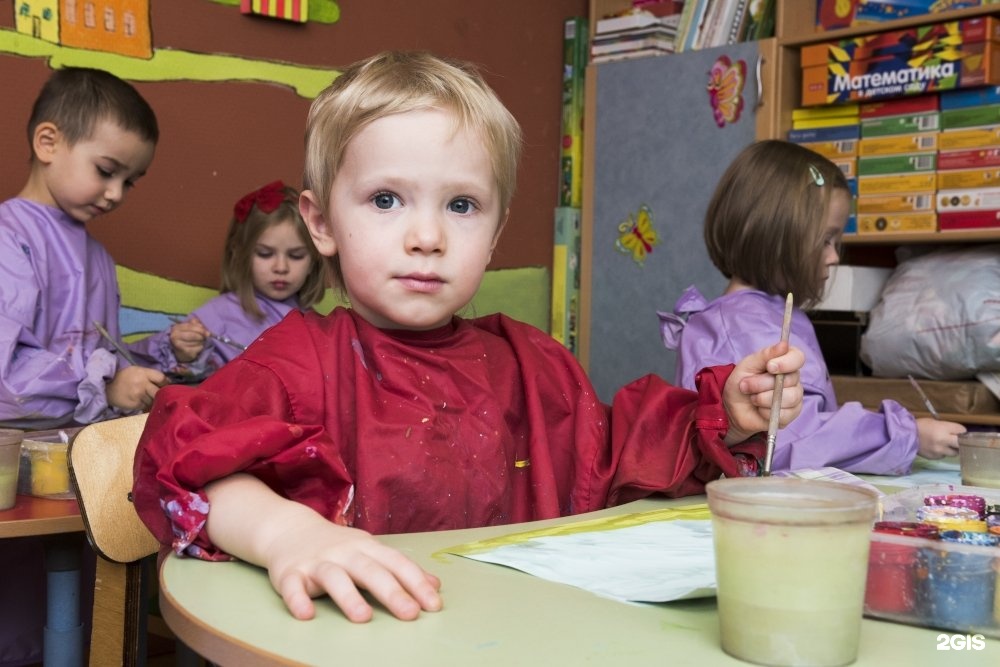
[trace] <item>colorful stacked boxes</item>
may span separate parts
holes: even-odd
[[[938,192],[936,206],[941,231],[1000,226],[1000,87],[988,87],[973,90],[942,93],[940,97],[942,132],[939,139]]]
[[[806,46],[800,50],[802,73],[802,105],[806,106],[894,98],[938,91],[1000,83],[1000,19],[993,17],[977,17],[963,20],[937,23]]]
[[[860,108],[861,139],[859,143],[857,217],[858,233],[936,231],[937,223],[934,207],[936,184],[936,164],[939,123],[938,96],[934,94],[877,103],[862,104]]]

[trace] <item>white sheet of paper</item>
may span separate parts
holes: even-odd
[[[715,574],[711,522],[707,520],[675,520],[653,522],[622,528],[533,538],[519,543],[500,546],[485,552],[459,555],[486,562],[508,566],[545,579],[575,586],[605,597],[627,602],[661,602],[689,598],[715,596]]]

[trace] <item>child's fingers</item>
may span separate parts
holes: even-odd
[[[277,590],[293,617],[299,620],[311,620],[315,614],[315,607],[305,587],[303,576],[297,572],[282,578],[275,586]]]
[[[418,617],[425,601],[431,605],[431,609],[436,609],[432,600],[437,594],[427,581],[422,570],[411,561],[394,550],[385,549],[354,559],[348,566],[348,574],[361,587],[365,589],[391,613],[400,620],[412,620]]]

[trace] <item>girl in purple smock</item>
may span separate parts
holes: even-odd
[[[849,213],[850,195],[844,175],[832,162],[800,145],[770,139],[747,147],[724,172],[706,212],[704,234],[709,256],[729,282],[723,295],[709,302],[691,285],[677,302],[672,313],[659,313],[663,342],[668,349],[677,349],[676,384],[690,389],[695,387],[695,377],[702,368],[736,361],[762,345],[780,339],[786,293],[792,292],[795,302],[790,331],[791,344],[807,353],[801,379],[804,394],[802,414],[778,435],[772,464],[775,470],[831,466],[855,473],[906,475],[916,455],[932,459],[957,454],[957,435],[965,431],[961,424],[915,417],[894,400],[884,400],[878,412],[864,409],[859,402],[838,403],[813,326],[802,309],[820,302],[831,268],[839,262],[838,245]]]
[[[307,311],[324,296],[326,284],[326,270],[298,210],[298,192],[280,181],[275,181],[247,194],[236,203],[226,241],[222,267],[221,294],[195,310],[186,321],[176,323],[169,329],[132,344],[132,350],[163,370],[195,378],[207,376],[234,358],[267,329],[281,321],[291,310]]]

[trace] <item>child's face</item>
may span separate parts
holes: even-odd
[[[384,117],[367,125],[349,142],[338,174],[333,180],[328,211],[318,211],[311,193],[306,192],[303,212],[321,254],[339,257],[345,288],[353,308],[376,327],[421,330],[442,326],[472,299],[479,286],[503,224],[498,190],[485,144],[477,134],[457,127],[455,115],[443,110],[419,110]]]
[[[300,237],[292,222],[283,222],[265,229],[258,238],[252,257],[251,273],[253,285],[256,291],[273,300],[282,301],[298,293],[305,281],[312,266],[312,260],[307,246]]]
[[[839,263],[840,258],[838,251],[839,244],[850,211],[850,197],[845,190],[838,188],[832,191],[824,225],[824,244],[821,259],[821,268],[823,279],[828,279],[831,267]]]
[[[155,145],[133,132],[122,128],[112,121],[103,120],[95,123],[92,135],[70,146],[58,132],[49,150],[37,155],[37,159],[45,165],[45,181],[50,204],[58,207],[75,219],[84,223],[119,206],[138,179],[144,175],[153,158]]]

